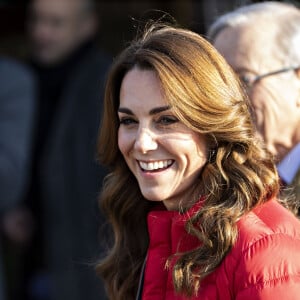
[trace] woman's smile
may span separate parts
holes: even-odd
[[[150,162],[144,161],[138,161],[139,164],[142,171],[149,172],[156,172],[165,170],[171,166],[174,162],[174,160],[168,159],[167,160],[149,161]]]

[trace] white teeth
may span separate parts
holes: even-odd
[[[172,160],[166,160],[162,161],[158,161],[152,162],[146,163],[148,162],[139,161],[139,164],[141,168],[147,171],[150,171],[165,168],[171,165],[172,164]]]

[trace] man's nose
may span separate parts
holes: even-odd
[[[157,146],[156,137],[154,133],[150,132],[150,130],[146,129],[143,128],[138,131],[135,142],[135,149],[145,154],[149,151],[152,151],[157,149]]]

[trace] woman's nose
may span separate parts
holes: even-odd
[[[145,154],[149,151],[152,151],[157,149],[157,143],[153,133],[149,132],[149,130],[145,129],[141,129],[137,134],[137,136],[135,142],[135,149]]]

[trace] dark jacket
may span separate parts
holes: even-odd
[[[1,115],[0,120],[0,214],[20,203],[28,180],[32,146],[33,123],[35,108],[35,83],[33,75],[29,68],[12,59],[1,57],[0,61],[0,111]]]
[[[96,161],[96,143],[102,110],[103,91],[106,73],[110,60],[93,47],[86,47],[76,58],[65,77],[61,78],[64,82],[57,99],[52,100],[57,102],[52,114],[47,130],[42,131],[43,139],[39,149],[35,180],[32,186],[39,185],[35,194],[41,210],[35,213],[40,214],[43,240],[45,247],[45,261],[50,273],[54,296],[52,300],[62,300],[105,299],[100,279],[96,277],[93,265],[101,251],[100,245],[101,239],[99,232],[103,220],[99,213],[97,201],[105,171]],[[57,76],[62,76],[58,71]]]
[[[24,65],[12,59],[5,57],[0,57],[0,111],[1,115],[0,120],[0,222],[2,225],[1,218],[6,212],[20,204],[24,192],[28,181],[31,156],[31,152],[33,129],[33,123],[35,108],[35,82],[32,72]],[[6,299],[6,275],[2,267],[3,263],[2,244],[5,239],[0,239],[0,300]]]

